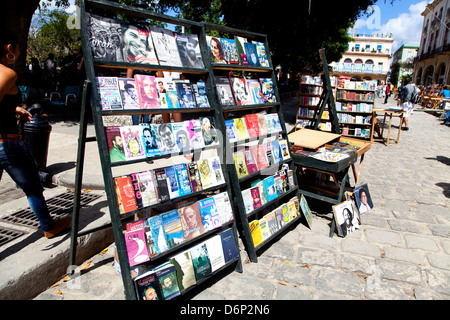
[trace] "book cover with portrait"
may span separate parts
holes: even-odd
[[[123,150],[127,161],[128,160],[133,160],[145,158],[146,156],[142,141],[142,131],[140,126],[121,126],[120,130],[123,143]]]
[[[157,109],[161,108],[158,97],[157,89],[156,84],[156,77],[142,74],[135,74],[134,77],[136,85],[139,100],[140,108],[143,109]]]
[[[122,41],[122,52],[124,60],[122,61],[126,62],[146,64],[154,64],[158,65],[158,62],[152,40],[150,32],[147,26],[143,25],[132,25],[125,23],[121,23]]]

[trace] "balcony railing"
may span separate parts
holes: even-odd
[[[335,63],[333,67],[333,71],[349,72],[360,73],[371,73],[382,74],[383,72],[382,68],[375,69],[375,66],[372,64],[350,63],[346,63],[338,64],[340,63]]]

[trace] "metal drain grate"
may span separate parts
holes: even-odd
[[[25,234],[26,233],[18,231],[10,229],[9,229],[2,227],[0,227],[0,246],[1,246]]]
[[[72,212],[73,208],[74,193],[72,191],[68,191],[62,194],[46,200],[49,211],[51,216],[55,218],[68,214]],[[34,228],[39,228],[39,223],[37,218],[34,214],[29,207],[13,213],[8,216],[2,218],[1,220],[12,223]],[[85,205],[101,197],[101,195],[89,193],[81,193],[80,202],[81,206]]]

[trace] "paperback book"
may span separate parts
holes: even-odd
[[[122,102],[118,82],[118,77],[96,77],[97,86],[98,92],[100,99],[100,105],[102,110],[118,110],[123,109]]]
[[[142,130],[140,126],[121,126],[120,130],[123,143],[123,148],[126,160],[135,160],[145,158],[146,156],[142,141]]]
[[[203,278],[210,275],[212,270],[211,262],[208,253],[207,245],[203,242],[192,247],[189,251],[191,255],[194,268],[195,276],[197,282]]]
[[[201,149],[205,147],[205,143],[203,137],[201,123],[199,119],[195,119],[191,120],[186,120],[185,123],[186,128],[188,135],[190,145],[193,150],[196,150]]]
[[[166,29],[155,27],[150,27],[151,34],[155,48],[156,52],[160,65],[181,67],[183,66],[178,49],[178,46],[175,38],[176,34],[172,31]]]
[[[273,82],[271,78],[261,78],[259,79],[261,86],[262,93],[264,100],[264,101],[269,103],[272,102],[276,102],[276,98],[274,88]]]
[[[156,84],[156,77],[142,74],[135,74],[134,77],[135,81],[140,105],[141,109],[157,109],[161,108],[158,97],[157,89]]]
[[[231,87],[229,80],[229,78],[224,76],[214,76],[215,80],[217,93],[219,98],[219,102],[220,102],[222,106],[231,106],[235,104]]]
[[[198,204],[205,232],[206,231],[207,231],[220,227],[221,225],[219,214],[218,215],[216,204],[215,206],[214,198],[207,198],[202,200],[198,201]]]
[[[184,235],[180,218],[178,212],[179,211],[175,209],[168,212],[162,214],[162,221],[168,247],[170,249],[184,242]]]
[[[174,266],[176,271],[177,281],[180,291],[181,292],[194,285],[195,285],[196,281],[195,277],[195,273],[191,256],[189,251],[184,251],[170,258],[170,263]]]
[[[180,217],[181,222],[184,233],[185,240],[187,241],[199,236],[205,232],[200,211],[199,206],[197,202],[186,206],[179,209]]]
[[[172,109],[181,107],[179,103],[177,92],[174,81],[170,78],[155,77],[156,85],[161,108],[167,108]]]
[[[128,257],[130,267],[143,263],[150,260],[150,258],[147,249],[145,234],[143,229],[138,229],[138,230],[126,232],[124,234],[125,241]]]
[[[258,56],[256,44],[247,42],[243,44],[245,45],[244,46],[246,53],[248,61],[248,64],[252,66],[260,66],[260,62]]]
[[[239,62],[238,53],[235,41],[234,39],[226,39],[222,38],[220,39],[221,43],[223,52],[224,60],[229,64],[238,64]]]
[[[252,99],[250,91],[245,78],[241,77],[230,77],[230,83],[233,91],[235,101],[237,105],[247,105],[252,103]]]
[[[140,109],[139,99],[138,96],[134,78],[118,78],[118,82],[122,104],[124,110],[133,110]]]
[[[200,50],[200,48],[197,34],[187,34],[175,33],[175,40],[177,45],[180,58],[182,66],[188,68],[204,68],[204,66]]]
[[[175,85],[177,92],[179,100],[180,107],[183,108],[196,108],[196,103],[195,99],[190,82],[189,80],[174,80]]]
[[[152,217],[148,218],[148,221],[151,232],[151,236],[153,240],[157,254],[160,254],[165,251],[169,249],[167,242],[166,236],[164,231],[163,220],[161,215],[157,215]]]

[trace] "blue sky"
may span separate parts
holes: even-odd
[[[423,17],[421,14],[425,9],[426,5],[433,1],[415,0],[394,0],[393,4],[388,0],[378,0],[375,5],[374,14],[368,17],[364,15],[356,21],[354,28],[354,32],[360,34],[364,32],[369,35],[375,32],[381,34],[392,33],[394,38],[392,53],[403,44],[419,44],[421,32],[423,24]]]

